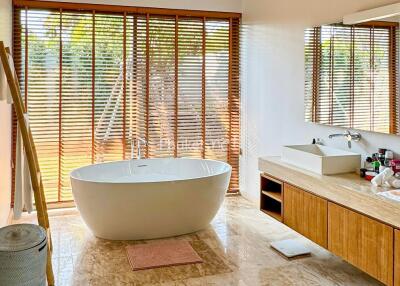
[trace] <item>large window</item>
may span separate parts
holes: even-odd
[[[239,136],[239,30],[240,14],[135,8],[88,5],[72,7],[69,3],[35,2],[27,7],[15,1],[14,26],[14,56],[37,150],[44,183],[47,202],[60,202],[72,200],[69,176],[71,169],[98,162],[126,159],[137,153],[131,154],[131,142],[139,137],[147,140],[148,146],[143,146],[142,153],[147,157],[193,157],[217,159],[229,162],[234,167],[229,191],[236,191],[238,186]]]

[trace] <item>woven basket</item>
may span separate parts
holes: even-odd
[[[47,250],[47,237],[44,229],[37,225],[21,224],[19,225],[12,225],[0,230],[0,286],[46,286],[46,272]],[[19,233],[26,237],[19,238],[15,233]],[[7,237],[8,241],[4,242]],[[29,236],[27,239],[27,231]]]

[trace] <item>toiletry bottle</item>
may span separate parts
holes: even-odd
[[[373,167],[375,172],[378,173],[379,173],[379,170],[381,165],[379,161],[375,161],[371,163],[373,164],[372,165]]]
[[[364,163],[364,168],[369,171],[373,170],[372,164],[373,160],[371,157],[367,157]]]
[[[378,150],[378,159],[381,165],[384,165],[385,159],[385,154],[387,150],[388,149],[380,148]]]
[[[392,160],[391,163],[392,168],[395,174],[400,173],[400,160]]]
[[[393,157],[393,152],[389,150],[388,149],[385,153],[385,157],[384,166],[389,167],[391,166],[391,160],[392,162],[394,155]]]

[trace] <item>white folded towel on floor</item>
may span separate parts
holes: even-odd
[[[27,158],[26,156],[19,125],[18,124],[17,131],[16,154],[15,179],[14,202],[14,206],[13,213],[14,219],[19,219],[23,211],[26,210],[29,214],[33,209],[33,204],[31,180]],[[29,120],[27,114],[25,114],[25,121],[29,129]]]

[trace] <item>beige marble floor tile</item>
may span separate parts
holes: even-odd
[[[306,286],[321,285],[326,286],[381,285],[380,283],[313,243],[297,234],[285,226],[261,213],[253,204],[239,197],[227,197],[223,206],[208,228],[197,233],[173,238],[188,240],[205,262],[201,264],[168,267],[134,272],[130,268],[125,251],[126,244],[146,243],[146,241],[108,241],[94,237],[85,225],[76,210],[58,211],[50,211],[50,220],[54,247],[53,264],[57,285],[69,285],[80,286],[93,285],[97,286],[122,285],[192,286],[215,285],[250,286],[288,286],[293,285]],[[312,249],[312,257],[289,261],[279,255],[270,248],[270,242],[288,238],[297,238]],[[35,215],[24,215],[20,222],[35,222]]]

